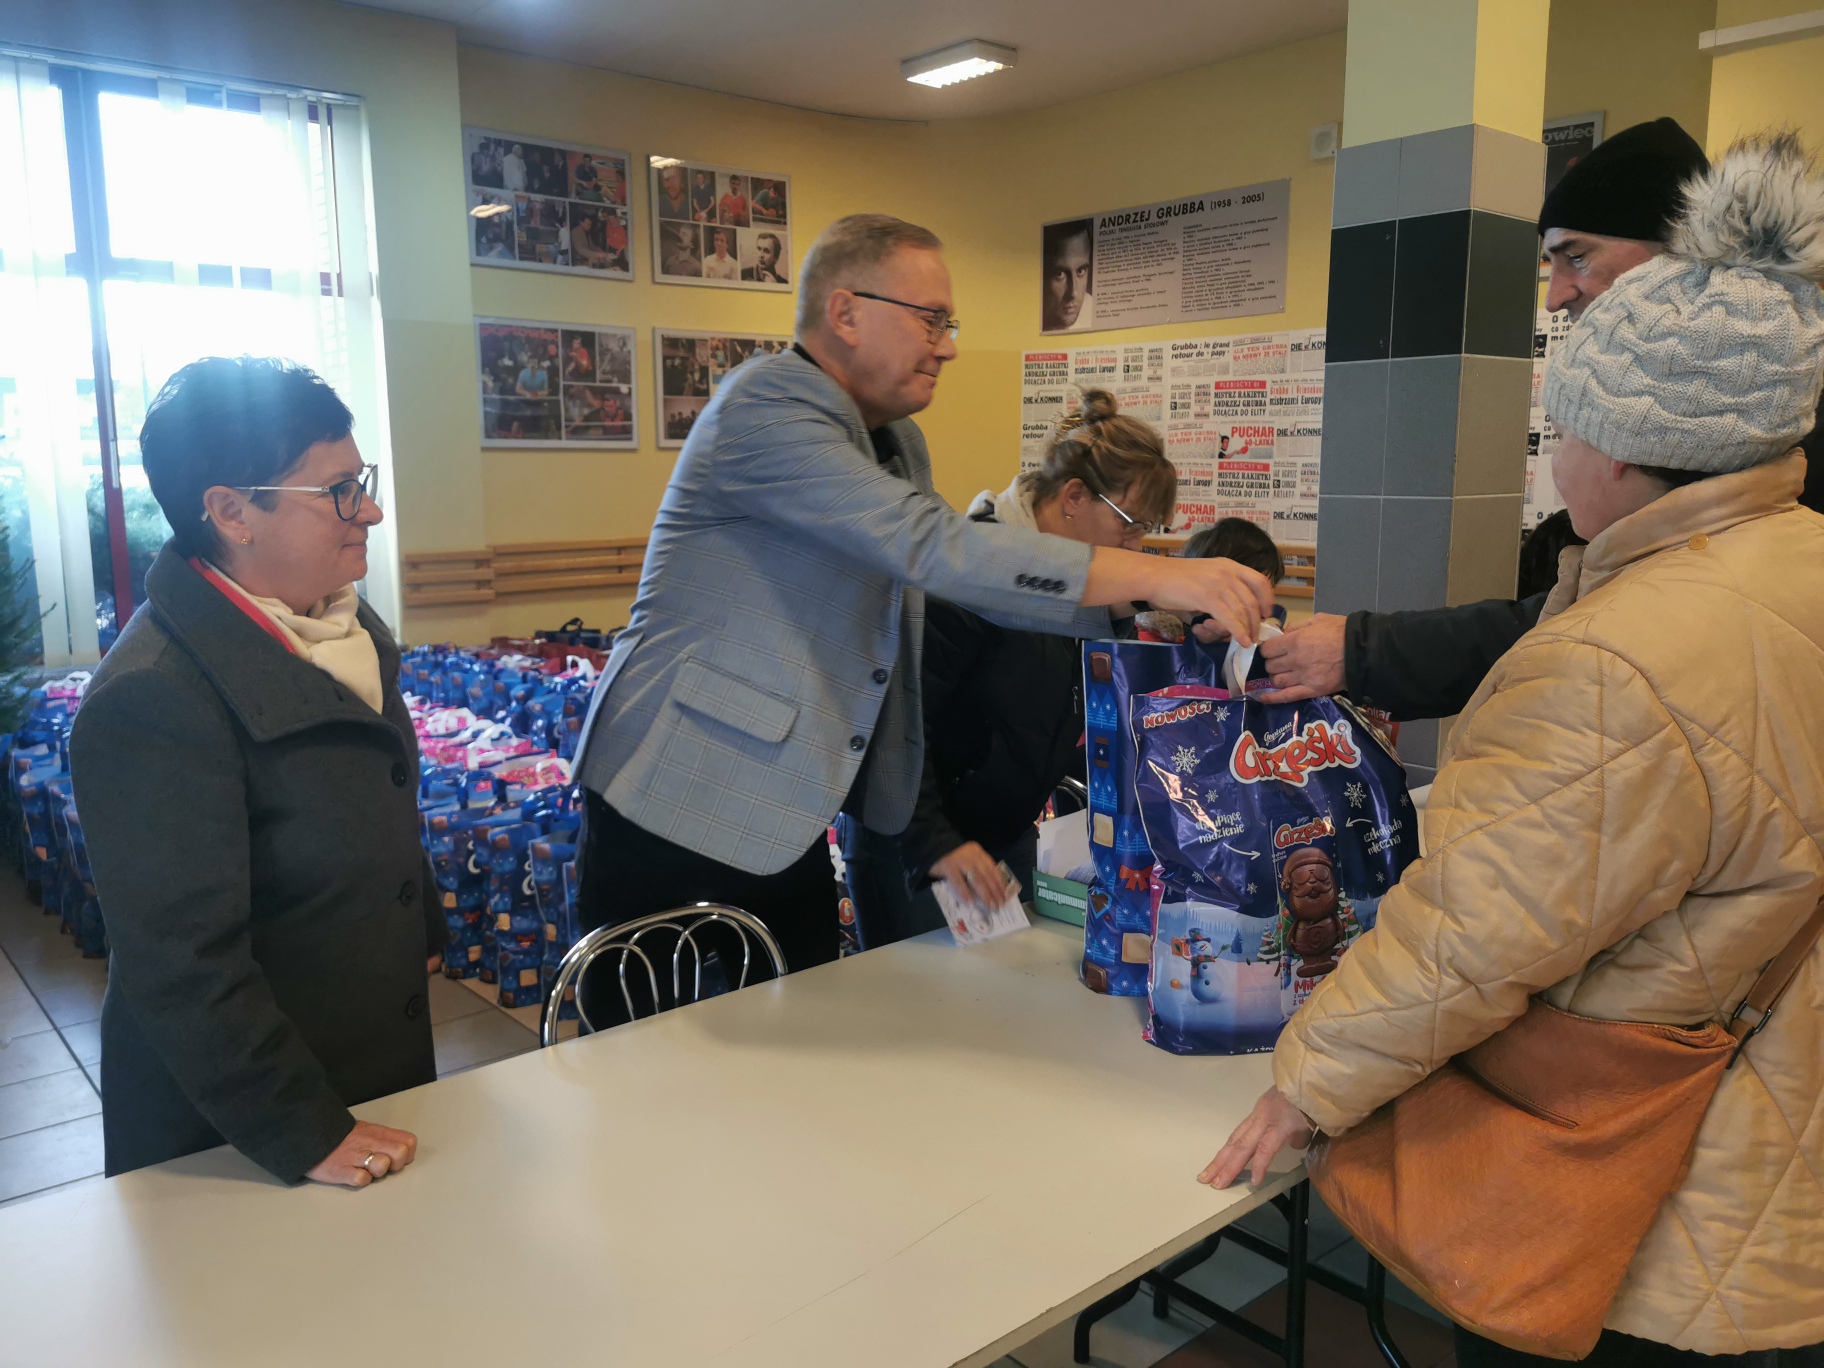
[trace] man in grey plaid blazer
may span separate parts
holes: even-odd
[[[1263,581],[1229,562],[1171,562],[964,518],[935,496],[925,441],[909,415],[928,404],[941,365],[956,354],[948,277],[934,236],[899,220],[869,215],[839,221],[814,244],[800,275],[799,346],[749,360],[728,376],[692,428],[660,506],[629,625],[616,640],[589,717],[577,773],[589,796],[579,911],[585,929],[698,900],[730,902],[758,915],[773,931],[792,970],[835,958],[839,936],[826,826],[845,809],[879,832],[899,832],[910,818],[922,767],[920,665],[924,596],[929,591],[1009,626],[1084,636],[1107,634],[1107,603],[1145,597],[1221,614],[1245,636],[1271,604]]]

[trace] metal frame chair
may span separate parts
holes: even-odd
[[[701,999],[703,953],[694,936],[705,925],[718,924],[732,928],[741,941],[743,956],[736,990],[746,986],[753,959],[753,946],[756,942],[769,957],[776,977],[789,972],[775,937],[760,920],[742,909],[721,903],[700,902],[593,930],[577,941],[561,961],[541,1014],[540,1047],[556,1045],[560,1011],[567,991],[604,955],[620,951],[618,972],[622,998],[630,1019],[638,1017],[628,982],[628,960],[636,955],[644,970],[654,1004],[660,1003],[659,978],[652,959],[638,943],[644,936],[663,929],[678,937],[671,951],[672,1004],[683,1004],[682,956],[688,944],[694,968],[690,1002]],[[581,1033],[594,1033],[597,1028],[589,1021],[579,993],[576,998]]]

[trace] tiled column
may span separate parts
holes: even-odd
[[[1430,118],[1481,114],[1485,102],[1468,98],[1457,105],[1360,119],[1371,129],[1402,134],[1342,148],[1337,160],[1331,246],[1317,611],[1422,609],[1514,594],[1525,461],[1538,255],[1535,225],[1543,188],[1544,152],[1535,115],[1528,136],[1468,119],[1451,127],[1407,129]],[[1438,723],[1404,725],[1399,746],[1416,783],[1428,782],[1436,763]],[[1434,63],[1486,69],[1473,38],[1478,11],[1528,0],[1459,0],[1468,17],[1469,41],[1429,55]],[[1446,80],[1412,44],[1382,44],[1409,81]],[[1351,100],[1374,85],[1351,66],[1344,123],[1359,116]],[[1351,5],[1350,49],[1355,62],[1359,0]],[[1508,99],[1507,123],[1530,117],[1524,102],[1515,116]],[[1542,105],[1543,48],[1536,59]],[[1484,21],[1483,47],[1494,36]]]

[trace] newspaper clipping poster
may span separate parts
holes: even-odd
[[[1568,312],[1549,313],[1540,308],[1537,312],[1533,351],[1533,366],[1522,521],[1522,531],[1529,531],[1565,505],[1555,487],[1550,465],[1561,438],[1543,408],[1543,382],[1548,358],[1570,331],[1572,320]]]
[[[1042,225],[1041,331],[1049,334],[1083,332],[1279,312],[1285,308],[1290,181],[1283,179],[1062,220]]]
[[[789,293],[792,287],[791,192],[788,176],[657,155],[649,157],[654,282]]]
[[[634,329],[478,317],[476,324],[482,412],[483,448],[595,448],[633,450],[639,446],[634,393]]]
[[[629,204],[629,154],[470,127],[464,129],[471,261],[480,265],[623,279],[632,279]]]
[[[1324,333],[1323,329],[1026,352],[1022,359],[1021,469],[1036,469],[1058,420],[1077,408],[1083,388],[1100,387],[1115,393],[1123,410],[1156,425],[1178,474],[1178,496],[1171,533],[1183,536],[1226,517],[1242,517],[1261,525],[1281,545],[1315,545],[1322,427]]]
[[[786,336],[695,332],[654,328],[654,348],[658,377],[659,447],[680,448],[699,415],[728,373],[751,357],[789,350],[792,339]]]

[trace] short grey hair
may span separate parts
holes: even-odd
[[[867,278],[895,252],[904,248],[941,251],[944,243],[930,230],[885,214],[855,214],[837,220],[821,233],[807,252],[801,269],[795,328],[802,335],[821,327],[830,293],[837,288],[853,288],[867,283]]]

